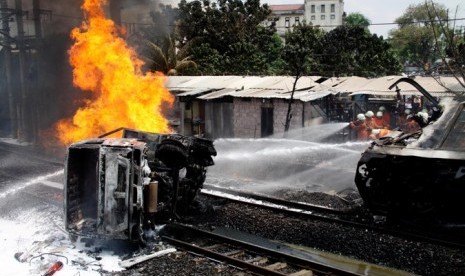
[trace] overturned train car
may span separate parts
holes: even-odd
[[[122,138],[100,138],[83,141],[73,144],[68,148],[65,170],[64,202],[65,210],[65,227],[72,238],[83,237],[111,239],[121,239],[144,242],[145,233],[154,229],[155,221],[180,216],[190,208],[205,179],[207,167],[214,164],[212,157],[217,154],[211,140],[194,137],[188,137],[176,134],[157,134],[124,129]]]
[[[402,78],[392,85],[390,90],[400,82],[407,82],[419,90],[433,105],[433,109],[426,126],[419,130],[412,133],[407,133],[400,131],[395,131],[389,136],[374,141],[362,154],[357,166],[355,182],[364,203],[374,215],[409,218],[437,218],[463,221],[465,217],[465,202],[463,198],[465,194],[465,116],[464,103],[451,98],[440,104],[424,88],[411,79]]]

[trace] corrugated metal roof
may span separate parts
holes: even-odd
[[[203,94],[210,91],[215,90],[211,88],[196,88],[198,89],[194,89],[181,93],[177,94],[177,96],[182,96],[180,97],[187,96],[193,96]]]
[[[215,99],[227,96],[240,97],[263,98],[289,98],[295,81],[295,77],[285,76],[265,76],[267,77],[252,76],[242,77],[238,76],[222,77],[221,83],[217,81],[216,82],[205,77],[194,76],[190,82],[185,82],[180,86],[179,82],[174,81],[173,84],[177,85],[177,87],[168,87],[168,89],[186,91],[177,96],[190,96],[202,93],[207,89],[214,90],[218,90],[206,95],[199,96],[198,98],[208,100]],[[316,76],[300,77],[296,85],[296,90],[308,90],[321,85],[315,82],[322,77]],[[191,88],[197,85],[201,85],[203,87]],[[219,77],[213,76],[210,77],[214,79]],[[289,96],[285,94],[289,92]]]
[[[223,89],[206,94],[196,98],[200,99],[209,100],[221,98],[227,96],[232,96],[236,90],[234,89],[228,88],[224,88],[226,89]]]
[[[185,76],[171,76],[167,78],[171,80],[167,82],[166,86],[168,89],[185,90],[201,88],[221,89],[233,83],[237,80],[243,78],[240,76],[193,76],[187,77],[187,80]]]
[[[332,91],[342,93],[346,93],[358,91],[363,86],[368,82],[368,78],[357,77],[353,76],[355,77],[334,77],[327,80],[321,83],[323,86]]]
[[[307,94],[297,95],[296,99],[298,99],[302,101],[303,102],[307,102],[319,99],[327,96],[334,93],[330,91],[325,90],[327,91],[321,90],[323,91],[307,91]]]
[[[188,77],[182,76],[169,76],[167,83],[167,88],[171,90],[184,91],[177,96],[194,96],[198,95],[198,99],[210,100],[228,96],[237,97],[260,98],[271,98],[290,99],[295,77],[287,76],[192,76]],[[336,77],[330,78],[322,82],[320,76],[309,76],[300,78],[297,83],[294,99],[306,102],[314,100],[328,95],[341,93],[353,95],[362,94],[367,94],[385,96],[395,96],[395,90],[389,90],[389,86],[403,76],[389,76],[369,79],[358,77]],[[465,92],[465,89],[452,77],[442,77],[438,78],[428,77],[415,77],[415,80],[423,87],[434,96],[440,96],[451,95],[444,86],[448,87],[455,91],[460,91]],[[407,83],[400,83],[399,86],[403,94],[420,94],[412,85]]]
[[[172,89],[178,87],[183,87],[185,83],[192,80],[192,77],[190,76],[167,76],[166,79],[165,86],[168,88]]]

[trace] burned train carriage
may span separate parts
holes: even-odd
[[[186,212],[193,202],[196,195],[201,188],[206,176],[206,168],[214,164],[212,157],[217,154],[211,140],[194,137],[188,137],[176,134],[156,134],[124,129],[123,138],[99,138],[75,143],[68,148],[65,173],[64,203],[65,207],[65,227],[72,237],[84,236],[93,238],[126,239],[137,241],[144,241],[144,233],[153,229],[157,221],[178,216]]]
[[[451,98],[442,100],[441,105],[424,89],[413,80],[404,78],[391,85],[390,90],[400,82],[407,82],[417,88],[434,106],[424,127],[415,132],[395,131],[388,136],[374,141],[363,154],[357,165],[355,181],[360,194],[365,204],[373,214],[391,217],[426,218],[432,217],[450,220],[465,220],[465,202],[463,198],[465,194],[465,116],[464,103]]]

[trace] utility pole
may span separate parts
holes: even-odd
[[[41,111],[43,100],[40,94],[42,90],[40,88],[40,80],[39,69],[41,66],[41,49],[42,35],[43,37],[42,31],[41,16],[42,12],[40,6],[40,0],[32,0],[33,6],[33,14],[34,26],[35,40],[34,47],[36,50],[32,55],[32,59],[33,63],[30,69],[32,74],[30,81],[31,93],[34,89],[33,97],[34,105],[31,105],[32,109],[31,111],[33,115],[30,117],[33,121],[31,124],[33,128],[32,132],[33,142],[35,143],[39,136],[39,131],[41,124]]]
[[[30,116],[28,116],[29,113],[25,80],[25,57],[24,32],[23,19],[22,0],[15,0],[15,12],[16,18],[17,34],[16,43],[18,51],[19,67],[19,82],[18,87],[20,92],[21,98],[19,112],[19,117],[20,117],[18,129],[18,139],[25,141],[31,141],[30,132],[30,126],[29,122]]]
[[[16,108],[15,99],[12,92],[11,81],[11,43],[10,36],[9,19],[12,14],[10,9],[8,9],[8,5],[7,0],[0,0],[0,16],[2,21],[2,25],[1,34],[3,35],[3,39],[2,43],[4,54],[5,85],[5,88],[8,96],[8,100],[10,125],[10,134],[12,138],[17,138],[17,123]]]
[[[35,37],[38,42],[42,37],[41,15],[40,2],[40,0],[33,0],[33,17],[34,23]]]

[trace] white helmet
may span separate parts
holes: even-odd
[[[375,115],[374,114],[372,111],[367,111],[365,114],[366,117],[371,118]]]
[[[357,115],[357,119],[363,121],[365,120],[365,115],[361,113]]]
[[[380,133],[380,129],[374,129],[373,128],[372,133],[376,135]]]
[[[423,112],[419,112],[418,111],[417,116],[422,118],[423,122],[426,124],[428,121],[429,117],[428,113]]]
[[[387,109],[383,106],[380,106],[379,109],[379,111],[384,111]]]
[[[381,118],[383,116],[383,112],[382,111],[378,111],[376,114],[376,117]]]
[[[408,115],[412,112],[411,111],[410,109],[405,109],[404,113]]]

